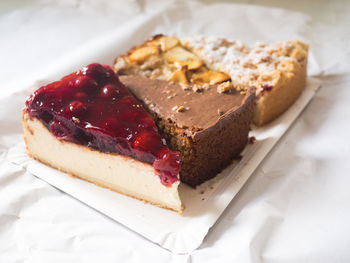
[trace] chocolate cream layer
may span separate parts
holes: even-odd
[[[249,90],[247,95],[242,95],[238,92],[234,90],[230,93],[218,93],[215,85],[211,86],[207,89],[201,92],[195,92],[191,90],[184,90],[181,86],[177,84],[159,80],[153,80],[139,76],[129,75],[120,77],[121,82],[128,87],[135,96],[145,104],[147,108],[155,112],[160,118],[169,119],[173,122],[180,128],[187,129],[189,134],[193,135],[198,132],[212,127],[226,117],[245,105],[246,100],[254,96],[254,89]]]

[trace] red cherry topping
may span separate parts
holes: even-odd
[[[108,153],[116,153],[133,157],[141,161],[151,163],[159,174],[160,179],[163,184],[169,187],[174,182],[179,180],[178,176],[181,166],[181,158],[179,153],[170,151],[166,146],[158,132],[154,121],[120,81],[111,68],[97,63],[93,63],[79,71],[64,77],[60,80],[42,87],[36,91],[27,99],[26,104],[28,114],[41,120],[53,135],[61,139],[84,145]]]
[[[87,110],[87,107],[84,105],[85,104],[79,101],[72,101],[68,106],[68,110],[74,115],[80,116],[82,114]]]
[[[75,88],[81,90],[79,91],[84,91],[90,94],[96,92],[98,87],[98,83],[92,78],[87,76],[80,76],[75,79],[74,84],[73,84]]]
[[[101,90],[100,93],[100,97],[105,98],[115,98],[117,97],[119,93],[118,91],[120,91],[115,87],[117,86],[110,84],[105,85]]]
[[[139,134],[136,138],[133,143],[133,148],[137,156],[141,159],[150,159],[154,158],[153,156],[157,153],[162,146],[164,146],[160,137],[159,134],[155,133],[152,131],[144,131]]]
[[[68,128],[64,123],[57,120],[55,120],[51,122],[49,128],[52,134],[57,137],[61,139],[65,139],[69,137],[71,134]]]
[[[164,148],[158,152],[158,158],[160,159],[156,159],[153,164],[154,168],[162,174],[161,179],[162,183],[169,186],[170,185],[176,181],[177,181],[173,176],[174,173],[179,173],[181,168],[181,157],[179,152],[173,152],[166,148]]]
[[[78,92],[75,94],[75,98],[80,101],[86,101],[88,98],[87,94],[84,92]]]

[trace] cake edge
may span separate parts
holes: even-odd
[[[302,92],[305,88],[306,84],[307,70],[307,59],[300,63],[296,64],[296,69],[292,72],[293,76],[291,77],[285,76],[291,73],[282,73],[277,84],[273,87],[271,91],[264,92],[261,96],[257,95],[257,110],[253,120],[253,123],[259,126],[267,124],[276,119],[289,109],[294,103],[298,98]]]
[[[77,174],[59,167],[57,165],[50,163],[46,161],[41,157],[34,154],[29,145],[30,136],[33,134],[33,130],[29,127],[30,118],[26,110],[22,110],[22,123],[24,134],[24,139],[28,156],[46,165],[65,173],[69,176],[78,178],[85,181],[121,194],[141,201],[147,203],[176,212],[181,216],[183,215],[183,211],[185,207],[180,198],[178,188],[180,181],[174,182],[171,188],[175,188],[180,205],[176,206],[171,206],[164,203],[151,201],[133,194],[128,193],[124,191],[93,180],[88,179],[83,176]],[[100,152],[96,150],[80,145],[71,142],[60,140],[53,136],[42,123],[39,119],[35,118],[33,120],[41,124],[43,129],[45,129],[48,135],[50,135],[53,139],[58,141],[66,145],[72,146],[77,149],[82,147],[86,150],[99,154],[106,155],[113,155]],[[132,162],[140,163],[144,165],[153,169],[152,165],[141,162],[130,157],[113,154],[114,158],[120,158],[126,160],[132,160]],[[166,188],[166,186],[162,185],[159,180],[159,186]],[[159,179],[155,173],[154,175],[158,181]]]

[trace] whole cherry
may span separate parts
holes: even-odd
[[[79,117],[85,114],[87,110],[87,106],[83,102],[79,101],[72,101],[61,111],[64,113],[66,113],[71,116]]]
[[[98,63],[93,63],[83,68],[83,69],[81,72],[82,75],[91,77],[92,78],[98,82],[99,82],[104,79],[108,78],[111,76],[111,72],[108,70],[102,65]]]
[[[78,90],[83,91],[89,94],[91,94],[95,93],[98,89],[98,83],[92,78],[88,76],[78,76],[74,81],[74,87]]]
[[[161,140],[160,136],[156,133],[148,131],[144,131],[139,134],[138,134],[133,143],[133,148],[135,152],[137,157],[141,160],[149,161],[149,162],[153,159],[154,161],[154,155],[162,146]]]
[[[103,86],[101,90],[100,91],[99,95],[101,98],[105,98],[116,99],[119,93],[119,91],[115,85],[111,84],[106,84],[108,85]]]

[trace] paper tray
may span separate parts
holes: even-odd
[[[308,78],[306,88],[298,99],[289,110],[273,122],[261,128],[255,128],[250,132],[250,136],[254,136],[257,140],[252,144],[248,144],[242,154],[243,158],[229,166],[215,178],[194,189],[182,184],[180,186],[180,195],[186,207],[183,216],[179,216],[177,213],[156,207],[97,186],[93,184],[69,176],[32,159],[27,156],[24,144],[24,141],[9,149],[5,155],[6,159],[25,168],[34,175],[124,225],[152,241],[175,253],[188,253],[199,247],[211,226],[215,223],[225,209],[254,171],[272,148],[283,135],[313,97],[320,85],[320,81],[313,78]],[[12,99],[24,102],[27,92],[23,92],[12,95]],[[6,101],[12,101],[10,96]],[[1,120],[5,123],[11,120]],[[20,112],[20,106],[17,111]]]

